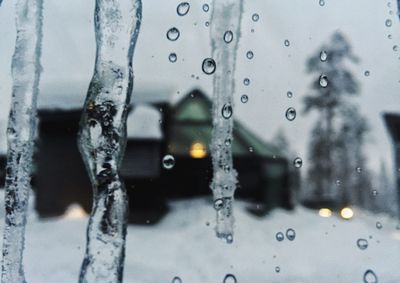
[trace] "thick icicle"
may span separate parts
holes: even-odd
[[[18,283],[25,282],[22,260],[23,259],[24,239],[29,193],[31,189],[30,181],[31,177],[32,159],[36,126],[36,105],[41,68],[40,63],[42,32],[42,0],[17,0],[16,5],[16,25],[17,33],[15,49],[12,61],[12,76],[13,80],[12,101],[7,130],[8,147],[5,192],[5,226],[3,238],[3,255],[1,283]]]
[[[399,17],[400,20],[400,0],[397,0],[397,13]]]
[[[94,197],[92,211],[87,230],[87,244],[85,256],[82,264],[79,282],[122,282],[125,248],[128,201],[124,185],[118,173],[126,143],[126,123],[128,106],[133,86],[132,58],[139,31],[141,19],[141,0],[96,0],[95,15],[95,29],[97,50],[94,74],[90,83],[81,121],[78,144],[92,183]]]
[[[216,63],[216,69],[214,74],[213,89],[213,128],[211,146],[211,150],[213,166],[213,180],[211,184],[211,188],[214,196],[214,207],[217,212],[217,217],[216,232],[218,237],[226,239],[227,242],[233,242],[233,201],[237,180],[237,174],[233,167],[232,153],[231,149],[233,122],[233,95],[235,87],[234,79],[236,56],[240,34],[240,26],[243,7],[243,0],[214,0],[211,21],[211,31],[212,57]]]

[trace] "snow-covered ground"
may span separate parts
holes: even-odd
[[[179,276],[184,283],[222,283],[226,274],[230,273],[235,275],[239,283],[279,282],[292,283],[312,283],[316,282],[333,283],[352,283],[363,282],[363,274],[368,269],[372,269],[377,275],[380,283],[400,283],[400,231],[396,229],[396,221],[381,215],[372,215],[357,211],[352,221],[346,221],[334,216],[327,218],[322,218],[314,211],[299,208],[292,212],[276,210],[264,218],[257,218],[246,211],[248,204],[241,202],[236,202],[236,231],[234,243],[229,245],[214,237],[214,212],[208,199],[196,199],[171,203],[171,212],[157,225],[140,226],[134,225],[129,226],[124,282],[153,283],[170,283],[174,276]],[[31,212],[26,236],[25,265],[27,281],[31,283],[67,283],[76,282],[85,246],[85,233],[87,218],[76,219],[58,218],[44,221],[39,219]],[[289,228],[296,230],[296,237],[292,242],[286,238],[279,243],[276,239],[275,234],[280,231],[284,233]],[[369,244],[366,250],[358,249],[356,242],[359,238],[366,238]],[[381,229],[376,228],[377,221],[383,224]],[[278,273],[276,267],[281,268]]]

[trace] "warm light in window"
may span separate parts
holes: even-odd
[[[197,142],[195,143],[193,143],[190,150],[190,156],[193,158],[203,158],[207,155],[205,145],[201,143]]]
[[[69,206],[64,214],[64,218],[69,219],[77,219],[84,218],[88,215],[87,214],[83,208],[78,204],[73,204]]]
[[[348,207],[344,207],[346,208],[343,208],[340,212],[341,217],[345,219],[351,219],[354,215],[354,213],[352,209]]]
[[[322,217],[330,217],[332,215],[332,211],[328,208],[321,208],[319,211],[319,215]]]

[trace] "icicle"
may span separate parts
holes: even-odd
[[[397,13],[399,17],[400,20],[400,0],[397,0]]]
[[[89,87],[82,116],[78,144],[92,183],[94,197],[92,211],[87,230],[87,245],[84,259],[82,264],[79,282],[122,282],[123,268],[125,253],[125,244],[128,201],[125,188],[118,172],[122,159],[126,143],[126,123],[128,106],[133,86],[132,58],[139,31],[141,19],[141,0],[96,0],[95,15],[95,29],[97,50],[94,74]]]
[[[18,283],[25,282],[22,260],[23,259],[24,239],[29,193],[31,189],[30,181],[31,177],[33,147],[36,128],[36,105],[41,68],[40,64],[42,33],[42,0],[17,0],[16,5],[16,27],[17,33],[15,49],[12,61],[12,76],[13,80],[12,101],[7,130],[8,146],[5,192],[5,206],[6,210],[3,240],[3,255],[1,283]]]
[[[240,25],[243,6],[243,0],[214,0],[213,5],[211,21],[211,31],[212,57],[216,64],[216,68],[214,74],[213,91],[214,95],[213,114],[213,128],[211,145],[211,149],[213,165],[213,180],[211,184],[211,188],[214,196],[214,207],[217,212],[217,219],[216,232],[218,237],[223,238],[229,243],[233,241],[233,199],[237,181],[237,174],[233,167],[232,153],[231,149],[233,122],[233,95],[235,86],[234,79],[236,56],[240,34]]]

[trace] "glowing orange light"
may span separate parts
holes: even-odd
[[[198,142],[191,144],[190,152],[190,156],[197,159],[204,158],[207,154],[206,150],[205,145],[199,142]]]

